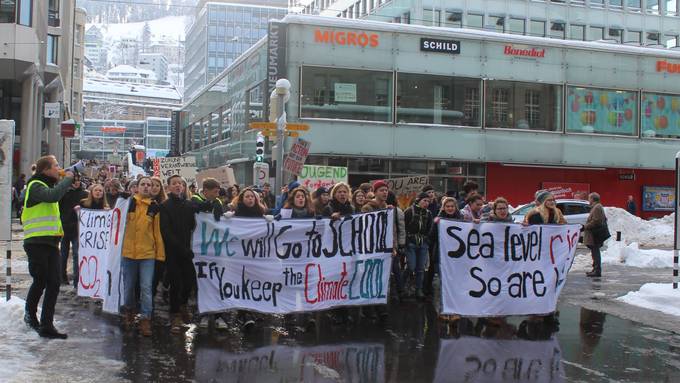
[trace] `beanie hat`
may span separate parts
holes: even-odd
[[[427,192],[435,189],[434,188],[433,186],[428,184],[428,185],[423,186],[421,190],[423,192]]]
[[[423,191],[424,192],[419,193],[416,200],[417,203],[421,201],[422,199],[429,198],[429,196],[427,192]]]
[[[379,188],[384,187],[389,188],[388,184],[383,180],[378,180],[373,183],[373,188],[374,192],[378,190]]]
[[[536,200],[539,204],[543,204],[548,197],[553,195],[548,191],[546,190],[540,190],[535,194],[535,198]]]
[[[322,194],[328,194],[329,192],[327,188],[322,186],[323,187],[320,187],[314,192],[314,196],[315,198],[319,198]]]

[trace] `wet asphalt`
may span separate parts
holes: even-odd
[[[327,313],[315,314],[316,326],[305,329],[306,317],[263,316],[249,332],[239,328],[234,315],[226,316],[227,328],[191,324],[182,334],[170,334],[162,293],[158,295],[153,337],[144,338],[135,331],[123,331],[115,317],[102,313],[99,304],[86,298],[76,297],[71,287],[63,285],[57,308],[58,326],[70,334],[67,341],[35,341],[22,350],[35,359],[10,381],[58,382],[424,382],[680,382],[680,336],[673,331],[680,329],[680,320],[676,317],[623,304],[613,299],[648,282],[669,282],[668,271],[612,266],[605,268],[603,278],[593,280],[576,271],[572,272],[560,298],[558,323],[515,316],[500,324],[491,324],[479,319],[462,319],[455,322],[445,321],[438,317],[434,303],[411,300],[389,304],[389,318],[384,322],[361,316],[358,309],[350,309],[352,324],[334,325]],[[19,275],[17,296],[25,296],[28,277]]]

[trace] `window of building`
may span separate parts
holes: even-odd
[[[589,40],[593,41],[596,40],[603,40],[604,38],[604,27],[594,26],[590,26],[589,29]]]
[[[16,0],[8,0],[6,1],[0,1],[0,23],[15,23],[16,5]]]
[[[397,73],[397,121],[401,123],[421,123],[481,127],[480,110],[471,110],[475,105],[478,109],[480,104],[479,95],[481,84],[479,79],[404,73]],[[466,106],[469,110],[466,116],[465,110]],[[470,93],[468,89],[476,90]],[[470,96],[474,99],[465,99]]]
[[[529,33],[531,34],[529,35],[542,37],[545,36],[545,29],[546,23],[545,21],[535,20],[530,20],[530,28]]]
[[[156,137],[150,136],[148,137],[147,138],[147,146],[148,148],[157,149],[168,149],[169,147],[169,137]]]
[[[676,112],[680,103],[680,96],[661,94],[643,92],[641,104],[641,137],[680,138],[680,120]]]
[[[657,32],[648,32],[646,35],[646,41],[648,45],[656,45],[660,44],[660,34]]]
[[[550,33],[550,37],[555,38],[564,39],[565,37],[565,24],[564,22],[554,21],[556,22],[551,22]]]
[[[677,0],[665,0],[665,13],[668,15],[674,16],[678,14],[678,4]]]
[[[568,87],[567,100],[567,132],[580,133],[611,134],[616,135],[637,136],[637,92],[579,87]]]
[[[302,67],[302,88],[300,104],[302,117],[315,118],[332,118],[392,122],[392,73],[366,70],[317,67]]]
[[[80,93],[75,91],[73,93],[72,103],[72,107],[71,109],[73,113],[80,114]]]
[[[222,120],[221,127],[222,125],[221,139],[228,139],[230,136],[230,129],[232,120],[231,117],[231,108],[223,107],[222,110]]]
[[[662,44],[668,48],[672,48],[678,46],[678,35],[670,34],[664,34],[663,39],[664,40]]]
[[[609,0],[609,6],[612,8],[622,8],[623,6],[623,0]]]
[[[562,87],[558,85],[518,82],[495,80],[486,81],[487,90],[486,95],[486,120],[485,124],[487,128],[500,128],[549,131],[561,131],[561,122]]]
[[[80,68],[81,62],[79,58],[74,58],[73,61],[73,74],[75,78],[80,78],[81,74],[81,72]]]
[[[604,0],[590,0],[590,5],[596,7],[603,7],[604,5]]]
[[[52,64],[58,64],[58,36],[52,35],[47,35],[47,63]]]
[[[505,18],[501,16],[489,16],[487,19],[488,23],[486,27],[486,29],[502,33],[505,31]]]
[[[463,15],[462,12],[452,11],[445,11],[445,15],[444,26],[447,27],[455,27],[459,28],[462,27],[462,19]]]
[[[641,45],[641,32],[639,31],[630,31],[630,30],[626,32],[625,41],[625,42],[637,45]]]
[[[608,36],[610,40],[614,40],[618,42],[619,43],[623,43],[623,30],[618,28],[609,28],[608,32]]]
[[[467,27],[471,28],[482,29],[484,25],[483,20],[484,16],[479,14],[472,14],[468,13],[466,19]]]
[[[584,6],[583,5],[585,4],[585,0],[571,0],[571,4],[576,5]]]
[[[626,0],[626,4],[628,9],[634,11],[639,11],[641,7],[641,0]]]
[[[569,26],[569,38],[573,40],[585,40],[585,26],[583,25],[573,25],[573,24]]]
[[[32,26],[33,0],[19,0],[18,13],[18,19],[20,25],[28,26]]]
[[[424,9],[423,10],[423,25],[432,26],[439,26],[441,25],[440,18],[440,10]]]
[[[510,33],[517,34],[525,34],[525,21],[524,19],[514,18],[510,18],[508,24],[508,30]]]
[[[52,27],[59,27],[60,25],[59,8],[59,0],[49,0],[48,5],[48,25]]]
[[[658,14],[659,12],[659,0],[645,0],[645,10],[647,13]]]

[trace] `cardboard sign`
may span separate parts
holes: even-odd
[[[294,175],[299,175],[301,171],[311,146],[311,142],[298,138],[296,142],[292,147],[290,151],[284,160],[283,169],[288,172]]]
[[[388,184],[389,190],[395,193],[399,207],[403,210],[412,205],[423,186],[427,185],[430,179],[426,176],[410,176],[407,177],[387,179],[383,180]]]
[[[590,192],[590,184],[586,183],[553,182],[542,182],[542,189],[551,192],[556,199],[587,199],[588,195]]]
[[[199,312],[204,313],[240,309],[279,314],[330,309],[334,307],[383,304],[387,302],[393,243],[393,210],[382,210],[370,213],[356,214],[347,220],[313,219],[297,219],[268,222],[263,219],[233,218],[216,221],[211,214],[203,213],[196,215],[197,223],[192,240],[197,279]]]
[[[195,157],[191,156],[185,156],[183,157],[157,157],[153,159],[153,170],[154,176],[160,177],[164,182],[169,177],[173,175],[179,175],[185,179],[188,185],[196,183],[196,176],[197,170]]]
[[[304,165],[301,172],[298,177],[298,181],[302,186],[307,188],[310,192],[322,187],[330,188],[333,185],[339,182],[348,183],[348,167],[340,167],[316,165]]]
[[[227,165],[216,168],[206,169],[201,171],[196,174],[196,185],[200,188],[204,179],[209,178],[213,178],[222,184],[223,187],[228,187],[232,185],[236,184],[236,182],[233,169]]]
[[[465,316],[494,316],[548,314],[555,311],[558,298],[574,259],[580,233],[581,225],[541,225],[525,226],[517,224],[485,223],[479,224],[443,219],[438,223],[441,273],[443,282],[442,287],[442,313]]]

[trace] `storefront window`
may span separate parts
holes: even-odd
[[[350,158],[348,170],[353,173],[388,173],[388,168],[389,160],[382,159],[376,158]]]
[[[680,138],[680,96],[676,96],[664,94],[647,93],[643,93],[641,105],[641,133],[642,137]]]
[[[480,119],[481,108],[480,95],[481,81],[477,79],[404,73],[398,73],[397,96],[397,120],[401,123],[421,123],[466,126],[481,126]]]
[[[301,118],[325,118],[359,120],[392,122],[392,73],[366,70],[331,68],[321,67],[302,67]]]
[[[498,128],[532,130],[555,131],[561,130],[560,117],[561,103],[561,91],[562,87],[558,85],[491,80],[486,83],[486,128]]]
[[[427,175],[427,161],[423,160],[393,160],[392,163],[391,176],[395,176],[395,174],[412,174]]]
[[[545,36],[545,21],[534,20],[530,20],[530,35],[535,36],[541,37]]]
[[[582,133],[611,134],[629,136],[637,136],[637,92],[577,87],[569,87],[567,102],[567,132]]]

